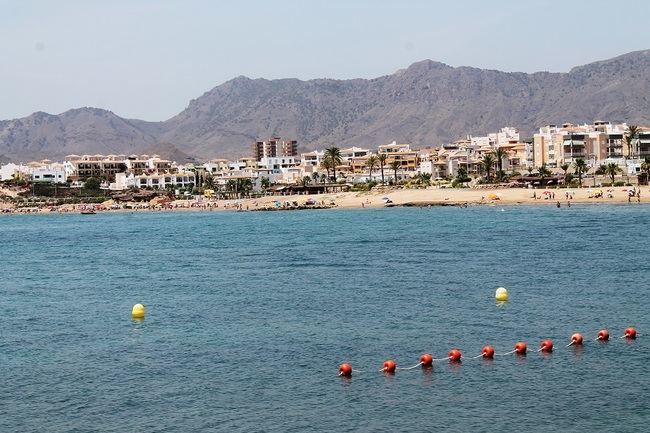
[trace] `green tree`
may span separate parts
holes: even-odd
[[[570,165],[566,163],[565,163],[560,166],[564,173],[564,183],[566,186],[567,180],[568,169],[570,168]]]
[[[457,174],[455,180],[458,183],[464,183],[470,181],[470,179],[468,176],[466,168],[463,166],[459,165],[458,167]]]
[[[100,190],[101,184],[101,183],[99,179],[93,177],[89,177],[84,183],[84,187],[89,190],[96,191]]]
[[[318,172],[313,172],[312,175],[312,179],[314,183],[317,183],[319,180],[319,176]]]
[[[331,147],[326,149],[324,153],[325,159],[330,161],[331,167],[333,174],[334,182],[336,182],[336,167],[342,163],[341,153],[339,147]]]
[[[330,172],[332,168],[332,163],[331,159],[327,156],[325,156],[321,161],[321,168],[325,169],[327,173],[327,177],[329,180],[330,176]]]
[[[301,184],[303,187],[309,185],[311,181],[311,177],[309,176],[304,176],[301,180]]]
[[[587,171],[588,167],[584,159],[580,158],[577,158],[573,163],[577,176],[578,174],[579,184],[581,188],[582,186],[582,178],[583,174]]]
[[[629,125],[628,130],[624,136],[624,140],[626,144],[627,150],[627,154],[626,159],[633,157],[636,152],[634,152],[635,143],[638,144],[637,138],[639,131],[639,127],[635,125]]]
[[[491,178],[491,172],[494,165],[495,161],[494,155],[492,153],[489,153],[485,154],[481,162],[482,165],[486,173],[486,178],[487,182],[490,182]]]
[[[261,187],[264,193],[270,188],[271,184],[270,179],[267,177],[262,177],[261,181],[260,182]]]
[[[497,167],[497,177],[499,181],[503,178],[503,159],[507,157],[507,153],[503,148],[497,147],[494,152],[494,158],[496,159]]]
[[[203,182],[203,188],[206,189],[210,189],[214,190],[215,185],[213,177],[211,174],[207,173],[204,177]]]
[[[650,156],[645,156],[644,161],[641,165],[641,170],[645,173],[646,177],[646,182],[650,182]]]
[[[372,155],[367,158],[366,163],[366,167],[368,167],[369,171],[369,179],[372,180],[372,173],[374,169],[378,166],[379,162],[377,156],[373,155]]]
[[[545,178],[550,176],[551,174],[550,170],[547,167],[545,163],[543,163],[538,169],[538,173],[541,179],[541,186],[545,186],[544,180]]]
[[[381,175],[381,179],[382,185],[385,184],[384,179],[384,168],[386,164],[387,159],[387,155],[384,153],[382,153],[378,155],[378,160],[380,165]]]
[[[321,174],[320,179],[320,183],[326,183],[329,176],[325,174]]]
[[[401,166],[400,161],[394,160],[390,163],[391,170],[392,169],[394,172],[394,180],[396,186],[398,183],[397,171],[401,168]]]
[[[605,173],[603,174],[606,174],[610,176],[612,181],[612,185],[615,181],[615,176],[617,173],[622,171],[620,167],[615,163],[608,163],[605,168]]]

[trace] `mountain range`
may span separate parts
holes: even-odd
[[[216,87],[190,102],[187,108],[164,122],[152,122],[123,118],[109,111],[97,108],[76,108],[57,115],[38,112],[24,118],[0,121],[0,160],[60,159],[67,154],[156,153],[175,159],[249,156],[253,140],[277,135],[298,140],[301,151],[335,145],[342,147],[354,145],[372,148],[394,140],[412,143],[415,147],[436,146],[469,134],[483,135],[505,126],[518,127],[524,135],[530,135],[539,126],[566,122],[581,123],[596,120],[625,121],[636,124],[650,124],[650,50],[635,52],[573,68],[567,73],[537,72],[533,74],[451,66],[429,60],[418,62],[393,74],[371,79],[354,79],[346,80],[252,79],[240,76]]]

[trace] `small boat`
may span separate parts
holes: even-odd
[[[93,215],[97,213],[93,210],[82,210],[80,213],[83,215]]]

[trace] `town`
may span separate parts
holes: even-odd
[[[581,186],[584,178],[593,178],[593,185],[606,185],[647,184],[650,167],[650,128],[604,121],[596,121],[591,124],[574,125],[569,123],[541,127],[530,139],[521,138],[517,128],[507,127],[484,136],[468,136],[450,143],[417,149],[410,144],[393,142],[379,145],[376,150],[357,147],[332,147],[298,154],[298,141],[274,137],[253,142],[250,156],[231,161],[226,159],[212,159],[203,163],[167,160],[155,155],[68,155],[62,163],[46,160],[23,163],[11,162],[0,167],[0,180],[7,184],[31,186],[31,196],[40,194],[54,196],[73,189],[99,190],[118,199],[129,191],[146,190],[150,191],[163,190],[177,198],[201,195],[205,197],[235,198],[259,195],[311,194],[353,190],[367,190],[378,184],[389,185],[411,182],[442,187],[505,184],[524,186],[570,185]],[[145,194],[141,197],[150,198],[151,194]]]

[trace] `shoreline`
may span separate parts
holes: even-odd
[[[539,206],[546,205],[564,207],[570,204],[625,204],[634,205],[650,203],[650,187],[635,187],[549,189],[545,190],[516,188],[486,189],[450,189],[429,187],[425,189],[391,189],[385,188],[378,191],[331,193],[316,195],[268,196],[263,197],[225,200],[206,200],[198,201],[178,200],[162,205],[155,205],[147,203],[130,203],[137,208],[97,209],[96,213],[149,212],[218,212],[273,211],[384,208],[404,207],[489,206],[503,205],[508,206],[526,205]],[[47,207],[15,208],[6,202],[0,204],[0,215],[33,214],[79,214],[81,210],[96,206],[91,204],[61,205],[57,207]],[[630,188],[635,190],[635,196],[628,198]],[[307,200],[313,201],[315,204],[306,204]],[[640,197],[636,196],[640,191]]]

